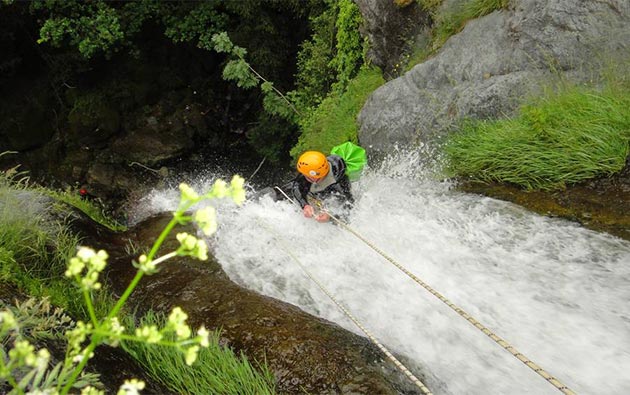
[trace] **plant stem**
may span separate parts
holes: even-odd
[[[90,295],[88,290],[83,290],[83,294],[87,309],[88,309],[89,315],[94,326],[96,327],[98,324],[98,320],[96,316]]]
[[[137,285],[145,273],[139,269],[131,282],[127,288],[114,307],[110,312],[106,318],[111,318],[115,316],[122,307]],[[163,230],[153,246],[147,257],[147,261],[151,261],[168,235],[178,222],[177,217],[174,217]]]
[[[90,356],[93,352],[99,342],[100,344],[100,337],[93,333],[91,339],[90,343],[83,353],[83,357],[77,366],[76,366],[66,384],[62,390],[60,395],[64,395],[68,393],[77,379],[79,375],[83,370],[88,361]]]

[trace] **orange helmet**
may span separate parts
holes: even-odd
[[[307,177],[319,179],[325,177],[329,171],[329,165],[326,157],[323,153],[316,151],[307,151],[300,156],[297,162],[297,170],[302,174]]]

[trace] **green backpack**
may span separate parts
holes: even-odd
[[[331,154],[340,156],[346,164],[346,169],[345,173],[351,181],[355,181],[359,178],[364,167],[367,162],[365,149],[350,142],[347,142],[331,148]]]

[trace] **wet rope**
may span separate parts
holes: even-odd
[[[328,214],[334,221],[352,234],[412,279],[421,286],[440,300],[481,331],[539,375],[561,392],[568,395],[577,395],[573,391],[538,365],[532,361],[507,342],[478,321],[419,278],[397,262],[360,234],[328,211],[318,202],[320,209]]]
[[[369,340],[379,348],[395,366],[421,390],[424,395],[432,395],[432,392],[416,377],[383,345],[362,325],[360,321],[356,318],[339,302],[336,299],[306,268],[284,243],[280,238],[281,236],[269,226],[263,223],[262,219],[257,218],[257,220],[262,227],[266,229],[276,237],[276,240],[281,247],[298,265],[309,278],[319,287],[321,291],[329,297],[350,320],[367,336]]]

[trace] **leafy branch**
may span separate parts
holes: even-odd
[[[219,53],[226,53],[234,57],[234,59],[229,60],[223,71],[223,76],[226,80],[235,81],[239,87],[247,89],[258,85],[260,80],[264,82],[261,85],[261,91],[265,94],[266,98],[274,93],[298,116],[302,115],[299,111],[289,99],[269,81],[254,69],[244,58],[247,53],[246,49],[233,44],[225,31],[217,34],[213,34],[209,40],[201,38],[199,44],[200,47],[206,49],[212,49]],[[266,110],[270,113],[287,117],[287,113],[280,108],[278,101],[270,99],[264,102]]]

